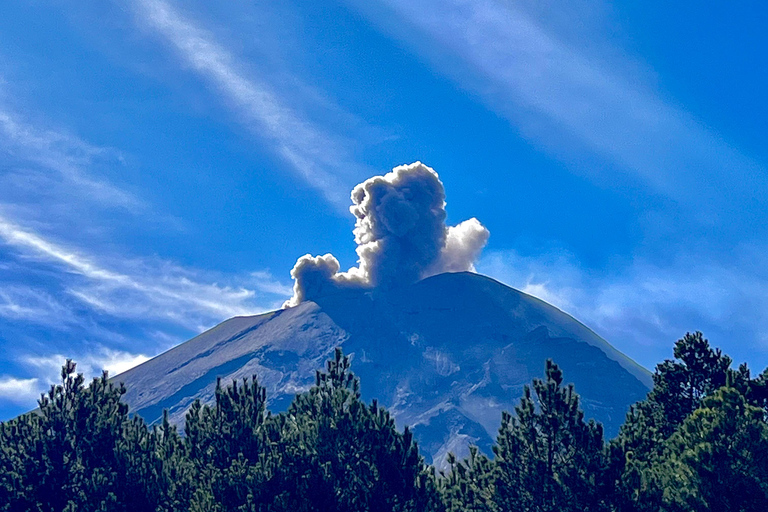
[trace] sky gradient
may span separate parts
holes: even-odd
[[[543,299],[573,315],[648,369],[671,355],[671,345],[687,331],[702,330],[712,343],[758,372],[768,366],[768,128],[767,7],[725,4],[701,9],[698,3],[546,1],[395,0],[307,2],[136,0],[126,2],[37,0],[0,3],[0,421],[30,409],[69,356],[90,376],[106,368],[114,375],[232,316],[275,310],[291,295],[290,269],[300,255],[334,253],[343,269],[356,265],[349,192],[360,181],[418,159],[436,170],[445,184],[449,225],[476,216],[491,232],[476,270]]]

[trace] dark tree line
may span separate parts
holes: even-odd
[[[188,412],[183,436],[165,415],[161,424],[149,427],[140,417],[130,417],[122,398],[124,387],[110,382],[106,374],[87,385],[70,360],[63,366],[61,382],[40,399],[40,410],[0,424],[0,511],[72,512],[121,511],[291,511],[499,511],[524,512],[767,511],[768,500],[768,370],[754,379],[745,365],[732,370],[730,358],[713,349],[699,332],[687,335],[675,344],[674,358],[656,366],[654,386],[646,399],[633,406],[617,438],[605,442],[601,425],[585,418],[573,385],[564,385],[564,375],[555,363],[547,361],[544,379],[535,379],[513,412],[503,414],[492,458],[472,447],[467,459],[448,458],[450,469],[438,472],[425,463],[408,428],[398,431],[388,412],[374,401],[370,405],[361,400],[359,381],[350,370],[350,361],[339,349],[308,392],[297,395],[286,412],[274,415],[267,410],[265,389],[254,380],[217,386],[215,404],[194,403]]]

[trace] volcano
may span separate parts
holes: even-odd
[[[471,443],[489,454],[504,410],[512,411],[528,383],[543,375],[546,359],[551,358],[563,369],[565,380],[574,384],[586,416],[603,423],[607,437],[615,436],[631,404],[644,398],[652,384],[650,373],[572,317],[545,302],[482,275],[469,272],[444,273],[388,291],[354,289],[342,290],[292,307],[260,315],[233,318],[114,378],[127,386],[125,397],[132,413],[156,423],[167,408],[172,422],[183,424],[185,412],[195,399],[212,403],[217,377],[225,383],[255,376],[267,389],[270,411],[284,410],[296,394],[306,390],[314,383],[315,370],[322,368],[337,346],[352,357],[352,370],[360,377],[363,399],[376,399],[392,413],[399,427],[410,426],[427,460],[442,467],[449,452],[463,456]]]

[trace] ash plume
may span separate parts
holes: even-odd
[[[472,218],[455,226],[446,226],[445,194],[444,187],[435,171],[420,162],[397,167],[383,176],[375,176],[356,186],[351,193],[352,205],[349,209],[356,218],[354,233],[359,265],[341,273],[339,261],[331,254],[314,257],[308,254],[299,258],[291,271],[294,282],[294,295],[283,306],[290,307],[344,288],[371,288],[386,289],[415,282],[426,277],[440,273],[474,270],[473,263],[487,243],[489,232],[477,219]]]

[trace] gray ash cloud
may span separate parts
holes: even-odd
[[[305,255],[299,258],[291,272],[294,282],[294,296],[284,304],[289,307],[327,294],[343,288],[371,288],[386,289],[415,282],[426,277],[440,273],[474,270],[473,264],[487,242],[490,233],[477,219],[472,218],[454,226],[446,226],[445,189],[436,172],[420,162],[397,167],[385,175],[373,177],[356,186],[351,193],[352,205],[349,210],[356,218],[354,233],[359,265],[341,273],[339,261],[331,254],[320,256]]]

